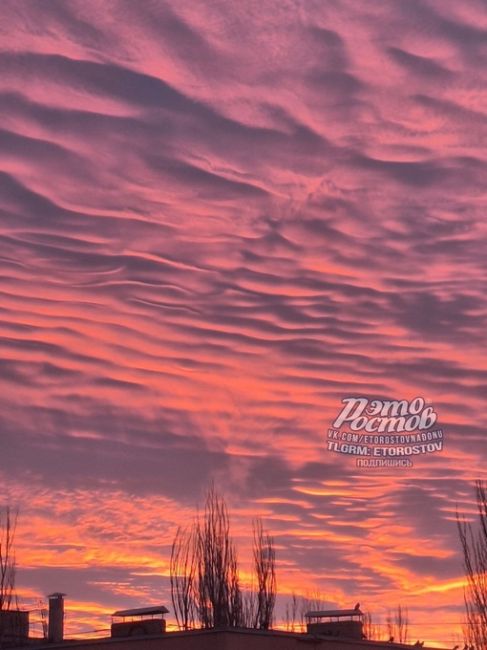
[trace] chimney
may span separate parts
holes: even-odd
[[[67,594],[61,593],[53,593],[48,596],[49,600],[48,638],[48,642],[58,643],[63,641],[64,625],[64,596]]]

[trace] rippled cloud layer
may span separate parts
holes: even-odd
[[[249,557],[249,521],[260,514],[277,539],[281,597],[320,590],[330,606],[349,606],[358,600],[384,621],[388,604],[408,605],[414,636],[451,644],[462,619],[462,574],[454,508],[473,513],[472,480],[485,476],[486,315],[485,84],[487,25],[484,3],[447,0],[321,1],[168,2],[3,0],[0,7],[0,293],[1,475],[7,497],[19,506],[19,582],[26,599],[57,590],[71,594],[71,632],[100,626],[110,610],[167,597],[168,554],[176,526],[191,520],[211,479],[227,497],[243,558]],[[409,470],[365,470],[326,449],[326,432],[348,395],[410,400],[419,395],[434,404],[446,438],[443,452],[422,456]]]

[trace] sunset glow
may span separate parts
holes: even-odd
[[[277,627],[283,627],[284,608],[293,591],[302,596],[318,593],[329,608],[361,606],[385,629],[387,611],[400,603],[409,610],[411,640],[449,647],[462,643],[464,577],[455,519],[457,510],[474,520],[474,479],[486,478],[486,276],[485,47],[487,17],[481,0],[387,0],[198,2],[70,0],[63,1],[3,0],[0,4],[1,39],[0,60],[0,211],[0,477],[5,490],[2,501],[20,509],[16,541],[20,603],[38,612],[40,599],[55,591],[66,592],[67,634],[105,634],[115,609],[170,602],[169,557],[175,530],[194,521],[211,481],[228,502],[244,585],[250,583],[252,520],[260,516],[275,539],[278,565]],[[434,408],[444,435],[443,450],[412,457],[413,467],[358,468],[355,455],[329,451],[326,436],[347,397],[411,401],[420,396]]]

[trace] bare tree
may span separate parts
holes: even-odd
[[[201,623],[204,628],[217,627],[238,626],[242,624],[243,616],[242,611],[243,607],[238,575],[236,550],[230,535],[229,517],[225,503],[212,486],[208,491],[205,505],[204,520],[197,525],[196,553],[197,571],[197,589],[196,594],[198,614]]]
[[[178,527],[171,549],[170,571],[171,597],[174,611],[179,628],[185,630],[190,629],[194,624],[195,602],[195,587],[196,565],[195,547],[196,533],[194,527],[188,530]]]
[[[18,610],[18,603],[15,590],[16,564],[14,544],[18,512],[12,512],[9,504],[0,508],[0,648],[6,645],[20,645],[22,634],[22,625],[21,614]]]
[[[254,628],[269,629],[272,623],[276,597],[275,551],[273,538],[268,533],[263,531],[263,525],[261,519],[254,520],[253,531],[253,554],[255,571],[257,579],[257,608]]]
[[[409,634],[409,621],[408,608],[403,608],[400,604],[397,606],[396,617],[396,625],[398,636],[399,642],[404,644],[408,642]]]
[[[204,513],[190,530],[178,528],[172,545],[170,567],[171,598],[179,629],[188,629],[193,626],[196,619],[203,628],[224,627],[251,627],[267,629],[271,626],[276,598],[275,552],[273,538],[264,530],[261,520],[255,520],[253,528],[253,555],[256,585],[252,582],[250,590],[244,591],[241,586],[238,568],[236,547],[230,535],[230,526],[228,512],[223,499],[212,485],[207,492]]]
[[[293,591],[291,595],[291,600],[286,603],[284,618],[284,623],[287,631],[296,631],[305,632],[307,628],[306,612],[311,611],[315,611],[324,609],[326,605],[326,600],[323,596],[320,590],[317,589],[313,592],[307,592],[306,596],[297,595]]]
[[[363,633],[365,638],[369,640],[382,640],[382,633],[381,629],[380,624],[375,623],[373,617],[372,612],[368,611],[364,613],[363,622]]]
[[[286,603],[285,612],[285,623],[287,631],[295,632],[298,624],[299,598],[294,591],[292,592],[291,601]]]
[[[232,543],[232,548],[229,569],[229,625],[232,627],[242,627],[244,624],[243,597],[240,585],[240,582],[238,570],[236,550]]]
[[[40,614],[41,625],[42,629],[43,639],[47,642],[48,636],[48,612],[45,601],[43,599],[39,599],[38,603]]]
[[[407,607],[403,607],[399,604],[394,612],[389,611],[386,618],[387,632],[390,640],[393,640],[400,643],[407,643],[409,636],[409,619]]]
[[[466,613],[462,629],[464,645],[464,650],[470,650],[483,649],[484,645],[480,645],[484,642],[485,635],[482,635],[482,623],[477,614],[469,610],[469,607],[465,598],[466,608]]]
[[[17,518],[17,512],[13,513],[9,505],[0,508],[0,610],[10,610],[13,603],[17,603],[15,591],[16,563],[14,549],[14,543]]]
[[[256,594],[253,581],[252,582],[249,589],[242,593],[242,627],[251,628],[255,627],[257,616],[257,594]]]
[[[307,628],[306,613],[309,611],[317,611],[325,609],[326,605],[326,600],[319,589],[316,589],[312,592],[307,591],[306,596],[300,596],[299,616],[300,622],[300,629],[303,633]]]
[[[476,483],[476,498],[479,520],[479,527],[474,529],[471,524],[457,514],[458,529],[463,556],[463,562],[467,580],[467,586],[465,591],[466,625],[465,644],[480,649],[487,648],[487,484],[479,479]]]

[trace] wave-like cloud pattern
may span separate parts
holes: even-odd
[[[167,595],[168,553],[176,525],[191,521],[211,479],[227,495],[242,556],[249,555],[249,519],[261,514],[276,537],[281,595],[319,589],[334,607],[360,601],[384,620],[388,602],[408,605],[414,635],[435,642],[456,640],[462,616],[462,575],[454,508],[473,514],[472,479],[485,477],[486,314],[485,137],[486,18],[482,1],[424,0],[332,3],[292,0],[198,3],[4,0],[0,7],[0,152],[1,473],[7,499],[19,504],[19,584],[26,599],[55,589],[71,593],[71,632],[99,626],[111,609]],[[325,433],[347,395],[408,399],[421,395],[434,403],[447,439],[443,453],[421,458],[409,471],[367,471],[326,450]]]

